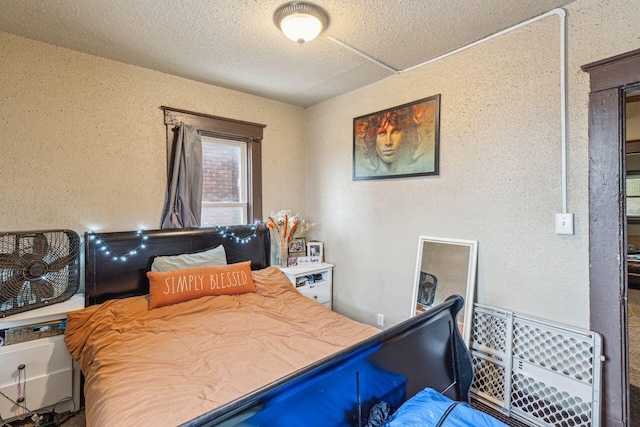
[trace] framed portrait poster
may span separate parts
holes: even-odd
[[[353,131],[353,180],[362,180],[439,175],[440,94],[381,111],[354,118]]]

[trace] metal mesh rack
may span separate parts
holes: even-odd
[[[527,316],[482,305],[474,304],[471,351],[475,375],[471,388],[472,397],[481,403],[509,417],[513,417],[533,426],[596,427],[600,425],[600,396],[602,352],[601,337],[596,333],[566,326]]]

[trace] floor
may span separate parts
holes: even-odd
[[[85,416],[84,411],[81,411],[70,417],[62,418],[61,423],[56,425],[67,427],[85,427],[86,425],[85,420]]]
[[[68,427],[86,427],[84,410],[81,410],[74,413],[65,413],[57,414],[51,420],[48,416],[44,418],[40,425],[42,427],[51,427],[55,426]],[[35,423],[28,419],[23,421],[17,420],[3,424],[2,427],[34,427]]]
[[[526,424],[514,418],[509,417],[494,409],[474,399],[471,399],[471,406],[476,409],[480,411],[484,412],[502,422],[508,426],[513,427],[528,427]]]

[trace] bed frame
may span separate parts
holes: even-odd
[[[155,256],[163,256],[198,252],[224,245],[228,264],[250,260],[252,271],[269,266],[270,246],[269,231],[264,223],[253,225],[247,225],[194,229],[160,230],[144,231],[142,235],[138,231],[94,234],[85,233],[85,305],[89,306],[102,303],[108,300],[149,294],[149,284],[146,274],[150,269]],[[123,255],[136,248],[141,244],[143,236],[145,248],[140,248],[135,255],[127,257],[126,261],[115,260],[103,252],[102,247],[105,243],[114,254]]]
[[[193,419],[182,426],[203,426],[260,425],[269,417],[269,425],[283,425],[291,421],[280,417],[295,416],[296,408],[308,419],[319,419],[323,407],[322,402],[332,398],[330,391],[357,390],[339,401],[350,408],[344,411],[345,424],[362,426],[373,403],[363,398],[366,394],[363,371],[348,371],[364,364],[373,365],[381,372],[387,372],[406,379],[400,384],[406,400],[425,387],[431,387],[454,400],[467,401],[473,372],[470,355],[458,330],[456,317],[464,302],[460,296],[453,296],[443,303],[423,313],[263,387],[225,405]],[[269,265],[269,230],[262,224],[205,229],[145,231],[145,248],[125,261],[116,260],[104,254],[96,240],[101,240],[116,254],[126,253],[139,245],[142,237],[136,232],[104,233],[93,239],[86,235],[86,256],[85,285],[87,305],[99,304],[107,300],[147,294],[149,287],[146,276],[155,255],[172,255],[206,250],[223,244],[229,263],[252,260],[252,269],[260,269]]]

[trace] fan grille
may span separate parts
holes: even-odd
[[[78,291],[80,283],[80,268],[79,257],[80,239],[77,233],[69,230],[54,230],[50,231],[20,232],[0,234],[0,318],[67,300]]]

